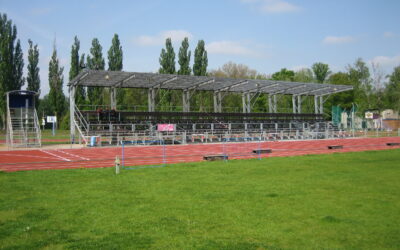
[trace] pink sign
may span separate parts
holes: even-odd
[[[158,124],[157,126],[157,130],[160,131],[175,131],[175,124]]]

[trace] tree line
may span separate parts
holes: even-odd
[[[264,79],[278,80],[292,82],[311,82],[352,85],[354,90],[332,95],[327,99],[325,107],[329,108],[333,105],[339,105],[346,110],[356,106],[360,115],[367,110],[382,110],[388,108],[400,111],[400,66],[395,67],[390,75],[384,75],[377,64],[372,64],[372,70],[368,67],[366,62],[359,58],[354,63],[347,66],[345,71],[332,73],[328,64],[320,62],[313,64],[311,68],[306,68],[296,71],[285,68],[270,75],[258,72],[245,65],[229,62],[214,70],[208,70],[208,59],[204,40],[199,40],[194,51],[193,66],[190,65],[192,53],[189,49],[189,38],[183,38],[178,51],[177,60],[171,38],[167,38],[159,56],[160,67],[157,73],[168,74],[226,77],[231,78]],[[21,43],[17,36],[17,28],[7,16],[0,13],[0,95],[4,97],[5,92],[13,90],[20,90],[27,83],[26,89],[40,93],[39,58],[39,52],[38,45],[29,40],[28,59],[26,79],[23,75],[24,63]],[[50,90],[43,98],[36,101],[39,116],[43,115],[57,115],[62,127],[68,128],[69,119],[68,100],[63,92],[64,78],[64,69],[60,64],[57,53],[56,44],[53,44],[53,51],[49,64],[49,70],[48,79]],[[97,37],[92,40],[90,51],[87,55],[80,52],[80,40],[75,36],[71,47],[70,68],[68,79],[72,81],[83,69],[100,70],[105,70],[106,65],[101,44]],[[97,87],[84,87],[78,86],[76,93],[76,104],[83,109],[110,105],[110,89]],[[117,89],[116,98],[119,109],[130,110],[147,110],[147,91],[142,89]],[[182,91],[168,90],[160,90],[156,100],[157,105],[156,110],[165,111],[182,111]],[[123,51],[118,34],[114,34],[111,45],[107,53],[107,70],[120,72],[123,68]],[[212,92],[198,91],[191,96],[190,102],[191,110],[207,112],[212,110],[213,103]],[[242,104],[238,94],[227,94],[223,100],[224,111],[240,112]],[[267,96],[263,93],[256,96],[252,111],[257,112],[268,112]],[[0,98],[0,121],[4,130],[6,109],[5,98]],[[313,112],[313,98],[304,96],[303,112]],[[291,107],[291,98],[285,96],[278,99],[278,107]],[[278,112],[292,112],[289,108],[285,109],[281,108]]]

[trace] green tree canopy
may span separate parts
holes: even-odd
[[[33,46],[33,42],[30,40],[28,40],[29,46],[28,55],[27,78],[27,90],[32,91],[39,93],[40,93],[40,80],[38,62],[39,64],[39,52],[37,44]],[[38,96],[36,96],[35,105],[37,108],[38,106]]]
[[[330,97],[327,102],[326,106],[330,107],[333,105],[340,105],[341,108],[345,109],[350,110],[354,101],[354,90],[350,90],[352,91],[347,91],[335,94]],[[328,84],[349,85],[353,85],[353,83],[348,73],[344,72],[336,72],[338,73],[331,74],[327,80]]]
[[[23,85],[24,85],[23,70],[24,65],[23,56],[21,45],[19,39],[17,39],[17,29],[15,25],[13,25],[11,20],[9,20],[6,14],[0,14],[0,118],[0,122],[5,126],[6,103],[6,99],[4,98],[4,94],[9,91],[14,90],[20,90]]]
[[[108,51],[108,70],[113,71],[121,71],[123,67],[123,53],[119,38],[117,34],[114,34],[112,41],[112,43],[110,48]]]
[[[76,35],[74,38],[74,42],[71,48],[71,61],[69,75],[69,79],[70,81],[78,75],[81,71],[83,69],[82,66],[81,60],[84,61],[84,56],[83,54],[80,58],[79,54],[80,46],[80,42],[77,37]],[[84,104],[85,102],[85,91],[84,87],[78,85],[77,89],[75,99],[76,97],[76,103],[79,104]]]
[[[285,69],[287,68],[282,68],[280,71],[275,73],[271,75],[272,80],[289,81],[293,81],[294,79],[295,74],[294,71],[290,70]]]
[[[357,106],[360,113],[364,113],[368,109],[374,108],[372,100],[372,86],[371,84],[372,80],[370,76],[370,72],[365,62],[360,58],[358,58],[353,65],[348,65],[347,70],[353,86],[354,88],[354,101]]]
[[[102,52],[102,47],[99,42],[100,41],[96,38],[95,37],[92,41],[92,46],[90,50],[90,55],[87,56],[87,67],[92,70],[104,70],[105,66],[105,63]],[[102,105],[103,103],[102,93],[103,95],[103,89],[99,87],[88,87],[87,89],[87,93],[89,101],[92,105]]]
[[[187,37],[185,37],[183,41],[179,50],[178,58],[178,62],[180,66],[180,69],[178,70],[178,74],[183,75],[190,75],[191,73],[190,63],[191,51],[188,50],[189,46],[189,42]]]
[[[161,50],[161,52],[159,60],[160,66],[159,73],[166,74],[175,74],[175,53],[172,44],[171,38],[167,38],[165,44],[166,48]]]
[[[389,80],[386,91],[387,95],[387,107],[391,108],[400,112],[400,66],[396,66],[398,67],[395,67],[391,75],[389,75]]]
[[[54,45],[51,59],[49,63],[49,72],[48,77],[50,89],[49,96],[49,100],[51,104],[52,109],[51,111],[60,119],[64,115],[65,109],[65,97],[63,91],[63,67],[60,67],[58,58],[57,53],[56,46]]]
[[[205,43],[203,40],[199,40],[197,45],[195,49],[194,56],[193,72],[195,76],[203,76],[207,75],[207,69],[208,63],[207,52],[205,49]]]
[[[314,73],[316,79],[318,83],[323,83],[330,73],[331,73],[329,69],[329,65],[321,62],[317,62],[312,65],[312,69]]]
[[[303,68],[303,69],[296,71],[294,76],[293,79],[296,82],[313,82],[313,73],[310,69],[306,68]]]
[[[80,58],[79,56],[80,42],[77,37],[78,36],[75,36],[73,45],[71,47],[71,61],[69,75],[69,80],[71,80],[79,74],[80,70],[80,64],[79,62]]]
[[[112,44],[109,50],[108,51],[108,70],[115,71],[121,71],[123,67],[123,53],[119,38],[117,34],[114,34],[114,36],[112,40]],[[116,93],[116,97],[117,105],[122,105],[124,100],[125,90],[120,88],[117,88]]]

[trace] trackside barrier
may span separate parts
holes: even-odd
[[[259,134],[253,138],[249,137],[242,141],[233,141],[225,140],[228,138],[222,138],[221,142],[213,143],[191,144],[180,145],[166,144],[165,138],[161,137],[153,141],[153,145],[149,146],[144,145],[140,146],[133,146],[130,144],[121,143],[121,170],[129,170],[142,168],[161,167],[165,166],[168,164],[173,163],[208,160],[216,160],[220,159],[226,162],[229,160],[240,159],[246,159],[255,158],[259,160],[268,156],[264,153],[271,151],[267,147],[269,142],[262,141],[262,134]],[[137,166],[131,167],[134,163]],[[153,157],[147,156],[149,153]]]
[[[116,131],[103,131],[97,135],[94,131],[89,135],[82,137],[87,145],[90,146],[90,140],[92,136],[98,136],[99,140],[96,147],[113,146],[121,145],[122,141],[126,145],[158,145],[162,137],[166,145],[175,145],[199,143],[210,143],[233,142],[259,141],[309,140],[330,139],[353,138],[365,138],[388,137],[393,137],[400,136],[400,130],[391,131],[377,130],[343,130],[337,129],[315,130],[304,129],[302,130],[287,129],[265,130],[256,129],[254,130],[243,130],[215,131],[206,130],[193,133],[186,131],[180,132],[176,131],[172,132],[147,131],[124,133]]]
[[[155,140],[154,143],[158,144],[157,146],[153,146],[154,148],[160,150],[161,155],[162,159],[161,163],[159,166],[159,161],[155,161],[154,165],[146,165],[148,164],[131,167],[129,167],[125,166],[125,144],[122,140],[121,145],[121,168],[124,170],[132,170],[146,168],[152,168],[165,167],[167,163],[166,156],[166,146],[164,142],[164,140]],[[141,147],[137,147],[138,149]],[[154,159],[157,160],[159,159]]]
[[[121,145],[121,169],[135,169],[147,167],[160,167],[175,163],[188,162],[199,162],[207,159],[219,159],[226,162],[231,160],[240,159],[260,159],[277,156],[285,156],[311,154],[321,154],[337,152],[343,152],[400,148],[400,137],[367,138],[353,139],[304,140],[280,141],[262,141],[258,135],[255,139],[246,138],[246,140],[235,142],[227,140],[222,140],[216,143],[204,143],[177,145],[166,145],[163,139],[157,141],[158,145],[144,146]]]

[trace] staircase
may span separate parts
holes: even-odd
[[[12,147],[41,147],[41,133],[38,119],[37,114],[35,108],[8,108],[7,113],[7,144]]]
[[[76,129],[78,130],[79,141],[82,140],[83,140],[84,144],[88,144],[89,132],[89,125],[88,123],[76,105],[75,108],[75,112],[74,114],[75,120],[73,121]]]

